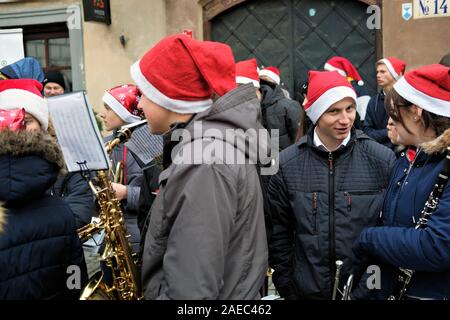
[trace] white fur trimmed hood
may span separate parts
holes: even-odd
[[[424,151],[428,154],[441,153],[446,152],[448,145],[450,145],[450,128],[449,128],[441,135],[435,139],[429,142],[425,143],[421,145]]]
[[[0,155],[8,155],[17,156],[34,155],[38,156],[57,166],[59,170],[63,170],[65,165],[63,156],[59,146],[54,138],[47,133],[32,133],[24,131],[16,132],[8,130],[0,131]]]
[[[47,133],[12,132],[8,130],[0,131],[0,179],[1,183],[0,192],[0,200],[6,208],[19,204],[25,203],[37,197],[41,197],[56,180],[58,173],[63,173],[64,163],[62,153],[56,141]]]

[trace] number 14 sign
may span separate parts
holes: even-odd
[[[428,18],[439,17],[450,17],[450,11],[447,4],[448,0],[414,0],[414,19]]]

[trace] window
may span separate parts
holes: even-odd
[[[67,91],[71,91],[72,85],[72,79],[71,60],[69,34],[66,23],[54,23],[56,24],[51,24],[27,26],[22,27],[23,31],[25,54],[27,56],[36,58],[40,63],[44,71],[44,72],[53,71],[60,71],[65,77]]]

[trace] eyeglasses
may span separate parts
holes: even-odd
[[[392,103],[391,102],[391,106],[387,111],[387,112],[389,116],[392,120],[397,122],[400,121],[399,108],[402,107],[409,107],[413,105],[411,104],[402,104],[396,105]]]

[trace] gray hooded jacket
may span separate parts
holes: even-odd
[[[228,152],[245,152],[223,136],[226,129],[263,129],[258,121],[260,117],[260,110],[253,86],[244,85],[228,93],[216,101],[209,110],[198,114],[186,125],[185,130],[194,136],[194,127],[201,122],[202,126],[201,135],[210,139],[183,139],[172,152],[173,163],[159,175],[160,190],[152,207],[149,226],[146,235],[143,253],[142,276],[146,299],[257,299],[262,286],[267,268],[268,253],[264,220],[262,192],[256,166],[251,164],[223,164],[219,156],[204,152],[204,164],[179,164],[179,160],[187,155],[200,155],[195,145],[198,141],[203,147],[211,142],[217,147],[226,148]],[[178,133],[172,131],[172,138]]]

